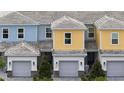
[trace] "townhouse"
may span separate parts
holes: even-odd
[[[78,77],[82,75],[86,70],[86,66],[88,65],[90,70],[94,62],[98,61],[102,64],[102,68],[106,73],[107,77],[110,79],[122,79],[124,76],[124,62],[123,53],[124,47],[123,38],[124,22],[123,12],[89,12],[76,12],[71,11],[65,12],[58,12],[54,11],[50,12],[46,11],[42,12],[43,11],[35,11],[37,12],[32,11],[28,12],[29,11],[23,11],[19,12],[12,12],[7,15],[0,18],[0,55],[6,58],[7,76],[13,76],[17,77],[22,76],[28,77],[33,76],[37,73],[37,69],[39,65],[42,61],[41,58],[43,55],[47,55],[52,65],[53,63],[53,73],[54,77]]]

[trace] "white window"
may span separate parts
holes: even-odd
[[[52,32],[51,28],[47,27],[46,30],[46,38],[51,39],[52,37]]]
[[[71,33],[65,33],[65,34],[64,38],[65,36],[64,40],[64,44],[71,44],[72,40],[71,41],[72,36]]]
[[[115,32],[112,32],[112,44],[118,44],[119,42],[119,33]]]
[[[3,39],[8,39],[8,29],[7,28],[3,28]]]
[[[24,29],[23,28],[19,28],[18,31],[18,39],[24,39]]]
[[[94,28],[89,28],[88,37],[89,38],[94,38]]]

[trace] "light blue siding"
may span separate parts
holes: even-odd
[[[44,40],[46,40],[46,36],[45,38],[46,34],[45,36],[46,27],[50,27],[50,25],[39,25],[38,28],[38,39],[39,41]]]
[[[25,37],[24,40],[27,41],[37,41],[37,26],[35,25],[24,25],[26,26],[18,25],[8,25],[6,26],[0,25],[0,42],[6,41],[9,42],[14,42],[19,41],[17,37],[17,33],[18,33],[17,29],[22,27],[23,28],[24,28]],[[7,40],[3,40],[2,37],[2,28],[8,28],[9,30],[9,38]]]

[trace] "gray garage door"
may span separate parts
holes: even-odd
[[[60,72],[60,77],[78,77],[78,61],[61,61],[59,62]]]
[[[111,62],[107,62],[107,76],[118,76],[116,77],[120,76],[124,76],[124,61],[113,61]]]
[[[12,73],[13,71],[13,76],[27,76],[25,77],[29,76],[27,77],[31,76],[31,62],[30,61],[26,62],[28,61],[14,61],[13,64],[13,69]]]

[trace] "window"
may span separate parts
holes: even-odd
[[[119,43],[118,40],[119,42],[118,37],[118,33],[117,32],[113,32],[112,35],[112,44],[118,44]]]
[[[52,32],[51,28],[46,28],[46,38],[52,38]]]
[[[71,44],[72,40],[71,42],[71,33],[65,33],[65,39],[64,43],[67,44]]]
[[[5,29],[4,27],[3,32],[3,39],[8,39],[8,29]]]
[[[89,28],[88,38],[89,37],[90,38],[94,38],[94,28]]]
[[[24,29],[23,28],[19,28],[18,31],[18,39],[23,39],[24,37]]]

